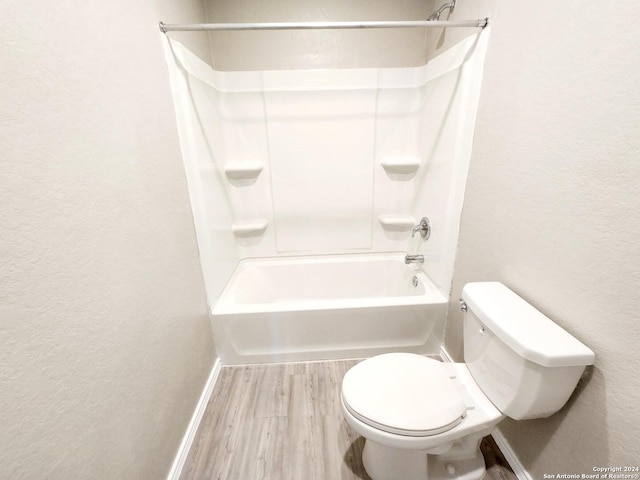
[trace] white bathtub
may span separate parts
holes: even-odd
[[[212,311],[212,318],[217,350],[224,364],[236,364],[367,357],[375,354],[393,351],[403,351],[427,354],[439,354],[448,300],[417,265],[404,265],[404,253],[385,253],[252,259],[241,261]]]

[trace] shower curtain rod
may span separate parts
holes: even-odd
[[[159,28],[164,33],[171,31],[205,31],[216,30],[220,31],[243,30],[273,30],[338,29],[377,28],[412,28],[425,27],[429,28],[466,27],[485,28],[488,24],[488,18],[465,21],[447,21],[431,20],[409,21],[377,21],[355,22],[351,21],[345,22],[285,22],[263,23],[219,23],[197,24],[165,24],[159,21]]]

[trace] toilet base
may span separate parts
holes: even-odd
[[[389,448],[366,439],[362,455],[363,466],[370,477],[375,480],[481,480],[486,472],[485,462],[481,452],[478,448],[472,455],[461,458],[452,458],[448,455],[431,455],[422,450],[416,450]]]
[[[386,447],[373,442],[367,439],[362,454],[362,459],[363,465],[368,475],[374,480],[423,480],[427,479],[427,457],[426,452],[419,450],[409,450]]]
[[[479,449],[474,456],[469,458],[454,460],[447,459],[439,456],[428,455],[428,474],[427,478],[431,480],[480,480],[485,476],[486,470],[485,462],[482,454]]]

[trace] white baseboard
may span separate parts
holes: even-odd
[[[180,476],[189,452],[195,437],[197,430],[210,398],[221,369],[221,363],[220,358],[217,358],[213,365],[210,373],[183,438],[167,478],[167,480],[178,480]]]
[[[532,480],[532,478],[528,471],[525,469],[508,442],[500,430],[497,427],[491,434],[491,435],[519,480]]]
[[[491,434],[496,443],[519,480],[532,480],[531,476],[521,463],[514,451],[500,430],[497,427]],[[453,362],[452,358],[444,347],[443,345],[440,350],[440,354],[445,362]]]

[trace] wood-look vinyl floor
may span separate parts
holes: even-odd
[[[340,389],[343,376],[358,360],[335,361],[223,367],[182,471],[180,480],[370,480],[361,463],[361,452],[365,442],[344,421],[340,408]],[[494,480],[515,480],[513,473],[495,452],[495,444],[485,453],[488,467],[488,478]]]

